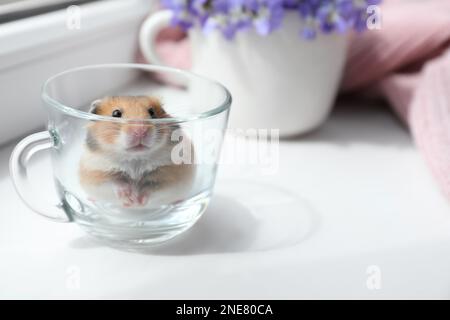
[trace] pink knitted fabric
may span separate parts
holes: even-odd
[[[377,91],[388,100],[397,113],[409,127],[418,147],[425,158],[431,170],[447,197],[450,198],[450,0],[429,0],[423,1],[386,0],[382,12],[382,30],[367,32],[355,38],[351,44],[348,61],[342,86],[344,91],[357,91],[369,88]]]
[[[382,9],[382,29],[370,31],[354,37],[350,47],[348,60],[341,89],[345,92],[359,92],[368,90],[377,92],[388,100],[396,112],[409,127],[417,145],[445,194],[450,200],[450,0],[385,0]],[[188,40],[178,30],[171,30],[172,34],[161,34],[157,51],[168,65],[184,68],[190,68],[190,49]]]

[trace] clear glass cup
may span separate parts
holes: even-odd
[[[188,72],[165,67],[133,64],[114,64],[89,66],[68,70],[50,78],[43,86],[42,97],[48,113],[48,130],[28,136],[15,147],[10,160],[10,172],[17,191],[23,200],[32,210],[55,221],[70,222],[74,221],[90,234],[114,246],[133,248],[151,245],[168,240],[188,229],[196,222],[208,206],[213,190],[220,151],[231,103],[231,96],[225,87],[218,83]],[[27,178],[27,163],[34,153],[43,150],[51,152],[53,175],[60,203],[53,206],[43,203],[39,192],[51,192],[36,190]]]

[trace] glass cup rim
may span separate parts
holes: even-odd
[[[95,114],[76,109],[66,105],[51,97],[48,93],[48,87],[51,82],[64,75],[74,72],[92,69],[104,69],[108,68],[127,69],[136,69],[160,72],[175,74],[198,79],[217,85],[225,94],[225,98],[223,102],[204,112],[194,114],[191,116],[164,118],[146,119],[141,121],[152,123],[172,123],[187,122],[196,120],[209,118],[221,113],[229,109],[232,101],[232,97],[229,91],[224,85],[217,81],[192,72],[176,68],[163,66],[134,63],[113,63],[109,64],[95,64],[72,68],[66,70],[58,73],[52,76],[45,81],[42,87],[41,96],[45,103],[68,115],[82,119],[93,121],[103,121],[125,123],[133,123],[137,119],[128,119],[105,116]]]

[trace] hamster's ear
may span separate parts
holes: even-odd
[[[98,108],[100,106],[101,100],[99,99],[96,100],[91,103],[91,105],[89,111],[90,113],[97,114]]]

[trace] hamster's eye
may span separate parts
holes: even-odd
[[[149,108],[148,111],[148,112],[151,118],[152,116],[152,118],[155,117],[156,114],[154,109],[153,108]]]
[[[115,117],[120,118],[122,116],[122,112],[119,110],[117,109],[112,112],[112,117]]]

